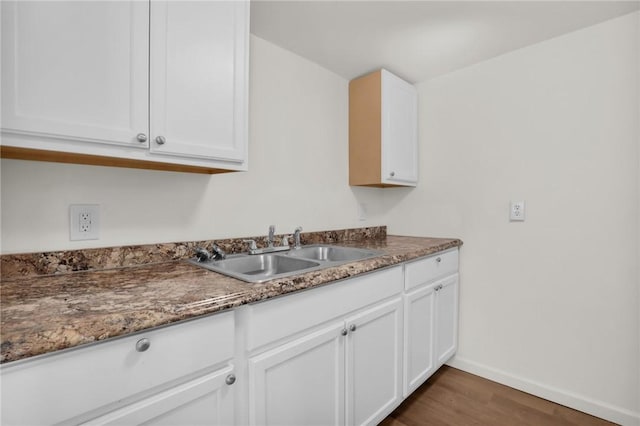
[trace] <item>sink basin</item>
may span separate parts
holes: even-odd
[[[297,249],[293,249],[288,252],[288,256],[300,258],[310,259],[323,262],[347,262],[361,260],[378,256],[380,254],[374,251],[356,248],[326,245],[314,245],[310,246],[305,246]]]
[[[237,278],[246,281],[256,283],[301,273],[320,266],[320,263],[312,260],[273,254],[263,254],[259,255],[245,255],[231,256],[223,260],[200,262],[191,259],[190,262],[207,269]]]
[[[320,244],[306,246],[296,249],[291,249],[285,254],[275,254],[271,253],[255,255],[244,254],[232,255],[222,260],[211,260],[199,263],[195,258],[188,261],[192,264],[251,283],[258,283],[340,265],[350,262],[379,256],[381,253],[371,250]]]

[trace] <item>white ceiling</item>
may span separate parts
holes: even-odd
[[[287,1],[253,0],[251,4],[251,32],[257,36],[298,54],[348,79],[356,77],[382,67],[414,83],[470,65],[492,57],[640,9],[640,1],[380,1]]]

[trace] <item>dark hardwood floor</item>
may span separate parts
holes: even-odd
[[[380,424],[381,426],[468,425],[512,426],[519,425],[552,426],[556,425],[595,426],[614,425],[609,422],[491,381],[444,365],[440,370],[436,373]]]

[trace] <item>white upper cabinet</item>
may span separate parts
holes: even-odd
[[[2,1],[2,127],[4,133],[37,136],[50,139],[36,140],[26,146],[50,150],[61,138],[89,145],[93,142],[148,147],[136,139],[138,133],[146,134],[148,127],[148,54],[149,33],[148,2],[38,2],[26,1],[18,2]]]
[[[349,147],[350,185],[383,187],[392,186],[416,186],[418,179],[417,92],[414,86],[385,70],[380,70],[351,81],[349,87]]]
[[[243,77],[246,73],[245,47],[246,39],[247,3],[230,1],[199,1],[181,2],[151,1],[151,93],[150,97],[152,153],[184,155],[241,162],[245,157],[245,114],[246,82]]]
[[[418,178],[417,114],[417,92],[414,86],[397,77],[386,70],[382,70],[382,166],[381,178],[384,184],[416,186]]]
[[[2,2],[2,107],[3,157],[210,173],[232,170],[246,170],[247,132],[249,1],[137,1],[82,1]]]

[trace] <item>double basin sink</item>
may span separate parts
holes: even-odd
[[[276,254],[272,253],[251,255],[247,254],[231,255],[221,260],[211,260],[200,262],[195,259],[189,260],[189,262],[207,269],[251,283],[259,283],[274,279],[281,278],[340,265],[355,261],[367,259],[382,255],[376,251],[356,248],[328,245],[310,245],[299,248],[294,248],[282,254]]]

